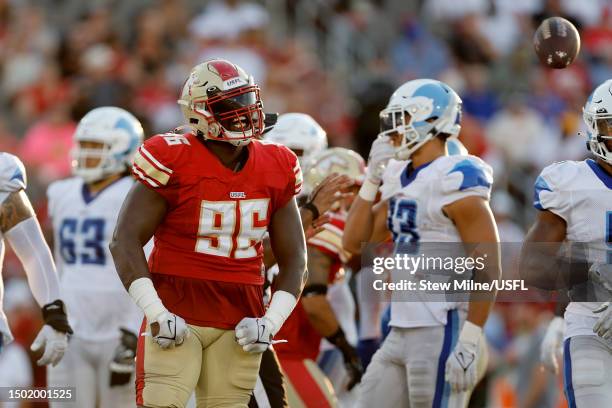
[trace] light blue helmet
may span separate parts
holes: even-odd
[[[80,120],[74,135],[74,146],[72,150],[72,160],[73,174],[82,178],[87,182],[93,182],[114,174],[121,173],[127,169],[136,150],[143,141],[143,129],[140,122],[130,113],[120,108],[114,107],[100,107],[90,111]],[[83,148],[79,142],[92,142],[101,143],[102,148]],[[96,167],[87,167],[87,159],[101,159]]]
[[[447,140],[446,144],[448,155],[457,155],[462,156],[469,155],[469,153],[467,149],[463,144],[458,138],[451,138]]]
[[[447,85],[440,81],[429,79],[418,79],[404,83],[392,95],[386,108],[380,112],[381,135],[392,135],[396,133],[402,135],[401,142],[396,153],[396,157],[401,160],[405,160],[425,143],[441,133],[445,133],[453,137],[457,137],[460,131],[461,110],[462,102],[458,94]]]
[[[588,136],[587,145],[590,151],[595,155],[608,163],[612,164],[612,79],[609,79],[597,87],[589,97],[583,109],[583,117],[588,129]]]

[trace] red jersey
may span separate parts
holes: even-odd
[[[235,172],[224,166],[199,138],[192,134],[165,134],[151,137],[140,147],[135,156],[132,170],[139,181],[163,196],[168,204],[167,214],[154,233],[154,247],[149,260],[149,267],[161,299],[166,307],[193,325],[232,329],[244,316],[257,317],[263,315],[262,293],[263,277],[263,252],[262,239],[274,212],[286,205],[301,188],[302,177],[296,155],[282,145],[263,143],[254,139],[247,146],[249,156],[243,168]]]
[[[305,311],[300,301],[284,324],[275,338],[288,340],[288,343],[278,343],[273,347],[281,359],[291,358],[316,360],[319,353],[320,344],[322,337],[311,324]],[[329,272],[328,283],[332,284],[339,276],[342,265],[349,260],[351,254],[342,248],[342,237],[347,213],[343,211],[330,213],[330,222],[324,225],[324,230],[308,240],[308,246],[316,248],[330,256],[333,261]]]

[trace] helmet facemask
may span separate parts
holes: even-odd
[[[73,174],[78,177],[81,177],[86,183],[92,183],[103,179],[110,174],[118,173],[125,170],[125,164],[123,164],[113,155],[109,144],[98,141],[79,140],[71,151]]]
[[[395,154],[396,158],[400,160],[406,160],[425,143],[433,138],[438,133],[435,128],[437,118],[430,118],[417,124],[416,125],[414,117],[408,112],[416,112],[419,107],[409,107],[394,106],[384,109],[380,114],[380,135],[388,136],[395,142],[394,138],[400,135],[399,145]]]
[[[612,165],[612,114],[608,113],[595,113],[590,115],[592,120],[591,125],[591,134],[588,143],[589,148],[595,156]]]
[[[195,99],[189,108],[198,118],[190,119],[191,124],[208,139],[229,142],[236,146],[249,143],[251,139],[259,137],[262,133],[264,128],[264,120],[263,105],[261,101],[259,88],[255,85],[248,85],[224,92],[216,87],[212,87],[207,90],[207,98]],[[193,121],[206,120],[207,132],[203,132],[202,127]]]
[[[590,98],[583,109],[583,118],[588,130],[588,134],[587,147],[595,156],[612,165],[612,113],[608,113],[605,108],[599,108],[599,111],[595,111],[596,108],[592,105]]]

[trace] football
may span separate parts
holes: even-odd
[[[544,20],[537,29],[533,39],[535,51],[540,61],[545,65],[551,68],[558,69],[562,69],[567,67],[574,61],[578,54],[580,49],[580,38],[577,28],[569,21],[561,17],[551,17]]]

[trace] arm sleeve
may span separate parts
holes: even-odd
[[[441,206],[443,207],[454,202],[470,196],[479,196],[489,201],[493,179],[493,173],[491,167],[481,160],[473,156],[453,156],[457,159],[452,161],[450,169],[446,170],[441,179],[442,186],[442,199]]]
[[[58,275],[51,254],[50,250],[44,238],[39,224],[36,218],[32,217],[21,222],[5,233],[5,237],[20,260],[27,276],[30,288],[37,302],[41,307],[60,298],[59,282]]]
[[[571,192],[562,190],[561,186],[563,185],[562,180],[567,172],[562,163],[556,163],[545,168],[537,178],[534,184],[534,199],[533,203],[535,208],[541,211],[548,210],[561,217],[567,222],[568,220],[571,208]]]
[[[11,193],[25,189],[27,185],[26,171],[23,164],[20,159],[13,155],[8,153],[0,153],[0,203],[2,203]]]

